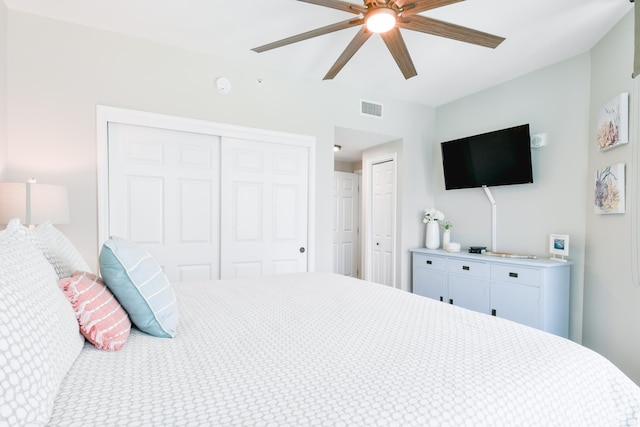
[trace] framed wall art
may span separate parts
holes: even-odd
[[[625,163],[618,163],[596,171],[594,204],[595,202],[595,214],[617,214],[625,212]]]
[[[629,93],[622,93],[612,99],[603,106],[598,113],[597,132],[597,140],[599,151],[605,151],[629,142],[628,134],[629,110]]]

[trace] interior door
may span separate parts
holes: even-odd
[[[219,170],[220,138],[216,136],[141,126],[116,123],[108,123],[109,183],[109,206],[108,210],[109,234],[138,242],[159,262],[170,281],[207,280],[219,278],[220,239]]]
[[[221,200],[222,206],[221,219],[224,226],[221,231],[221,274],[221,278],[254,277],[264,275],[307,271],[308,261],[307,243],[308,239],[308,171],[309,151],[307,147],[224,137],[221,148],[222,164]]]
[[[359,189],[360,175],[352,173],[335,171],[334,176],[333,217],[333,254],[334,258],[333,267],[334,273],[355,277],[359,277],[359,234],[360,194]]]
[[[371,203],[372,207],[371,218],[371,280],[377,283],[394,286],[395,244],[395,161],[390,160],[372,164],[372,192]]]

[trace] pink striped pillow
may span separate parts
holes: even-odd
[[[75,272],[72,277],[62,279],[59,283],[60,288],[71,303],[78,321],[82,335],[99,349],[109,351],[117,351],[123,346],[130,333],[131,323],[127,314],[111,292],[97,276],[86,272]]]

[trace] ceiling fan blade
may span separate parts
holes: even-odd
[[[417,75],[417,73],[405,43],[398,28],[393,28],[392,30],[380,34],[405,78],[408,79]]]
[[[495,48],[506,39],[505,38],[465,27],[418,15],[398,19],[397,26],[400,28],[421,32],[451,39],[487,47],[491,48]]]
[[[323,79],[324,80],[329,80],[334,78],[359,49],[369,38],[373,33],[363,26],[327,73]]]
[[[301,41],[316,37],[322,35],[360,25],[364,23],[364,18],[356,18],[340,22],[306,32],[264,45],[251,49],[252,50],[259,53]]]
[[[407,0],[403,0],[399,1],[396,1],[396,5],[402,9],[403,16],[408,16],[418,14],[418,13],[437,8],[464,1],[465,0],[413,0],[415,1]]]
[[[297,0],[304,2],[318,5],[335,9],[356,14],[364,13],[366,11],[366,7],[363,6],[337,0]]]

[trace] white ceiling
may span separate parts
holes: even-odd
[[[432,106],[437,106],[587,51],[611,29],[633,6],[628,0],[468,0],[426,12],[423,15],[505,37],[505,41],[494,50],[412,31],[401,30],[419,75],[406,81],[379,36],[372,36],[334,79],[322,84],[348,86]],[[10,10],[16,10],[139,37],[193,50],[207,52],[224,58],[320,81],[357,32],[358,26],[261,53],[250,51],[254,47],[357,16],[342,11],[294,0],[176,0],[3,0]]]

